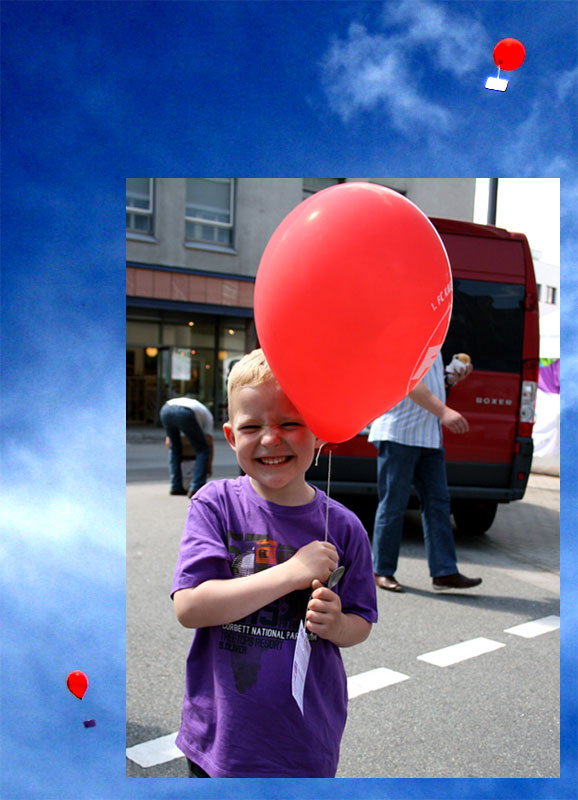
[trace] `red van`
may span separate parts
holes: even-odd
[[[468,378],[450,390],[447,403],[466,417],[470,428],[468,435],[454,435],[443,429],[447,474],[454,520],[459,530],[465,533],[482,533],[489,529],[495,517],[497,505],[522,498],[527,484],[533,453],[532,433],[539,364],[539,332],[537,291],[531,253],[526,236],[495,227],[454,220],[431,218],[446,247],[453,275],[453,309],[448,333],[442,349],[445,364],[450,363],[453,353],[464,352],[471,356],[474,369]],[[337,446],[332,455],[331,493],[347,504],[347,495],[365,494],[377,498],[376,448],[367,441],[368,428],[354,438]],[[322,452],[318,466],[313,465],[307,475],[308,481],[325,489],[327,484],[327,458]],[[417,498],[413,494],[409,507],[417,507]]]

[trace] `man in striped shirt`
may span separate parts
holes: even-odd
[[[445,404],[444,368],[441,352],[431,368],[407,397],[372,423],[368,439],[377,446],[378,492],[379,502],[374,523],[373,540],[373,562],[376,585],[381,588],[398,592],[404,589],[395,577],[403,529],[404,517],[413,483],[420,503],[426,553],[434,589],[440,591],[447,589],[468,589],[481,584],[482,578],[469,578],[459,573],[450,515],[450,497],[447,483],[441,425],[447,427],[454,434],[465,434],[469,429],[467,421],[462,415]],[[471,371],[473,365],[469,364],[461,374],[446,375],[445,379],[450,386],[466,377]]]

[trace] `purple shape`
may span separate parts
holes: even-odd
[[[539,377],[538,388],[547,393],[560,393],[560,379],[559,374],[560,364],[560,360],[559,359],[546,366],[541,366],[539,369]]]
[[[94,720],[87,720],[83,722],[85,728],[95,727],[96,725],[96,721]]]

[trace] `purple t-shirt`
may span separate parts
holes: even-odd
[[[178,747],[212,777],[302,777],[335,777],[347,709],[347,682],[339,647],[310,633],[311,653],[304,691],[303,716],[292,694],[291,680],[296,638],[300,620],[304,620],[310,590],[296,591],[231,624],[196,629],[186,667],[186,684],[181,725],[176,741]],[[172,591],[192,587],[208,579],[228,579],[244,576],[289,559],[301,547],[325,536],[326,494],[318,490],[312,503],[291,508],[264,501],[253,489],[246,475],[234,480],[212,481],[193,496],[182,537]],[[335,546],[346,571],[334,590],[340,595],[343,612],[356,614],[373,623],[377,620],[376,593],[368,535],[355,515],[335,500],[330,500],[328,538]]]

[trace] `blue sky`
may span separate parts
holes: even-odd
[[[575,511],[576,468],[570,456],[577,424],[576,356],[577,254],[577,5],[573,2],[212,2],[64,2],[6,2],[2,4],[3,151],[2,210],[2,408],[5,502],[1,574],[3,596],[2,747],[1,796],[8,798],[179,798],[189,791],[186,785],[124,779],[124,580],[125,576],[124,273],[123,187],[126,176],[279,177],[555,177],[561,180],[563,407],[562,497],[563,609],[574,616],[576,572]],[[575,737],[567,731],[576,709],[576,696],[565,695],[562,781],[448,781],[441,790],[431,781],[316,782],[316,794],[404,797],[569,797],[575,794],[568,780]],[[495,42],[510,35],[523,41],[528,55],[504,94],[484,90],[485,77],[498,73],[491,56]],[[246,785],[197,787],[208,796],[269,796],[271,785],[252,780]],[[92,682],[82,707],[64,688],[67,673],[84,668]],[[564,635],[564,685],[575,686],[574,630]],[[310,791],[293,783],[275,787],[276,797]],[[97,728],[84,731],[82,719],[97,717]]]

